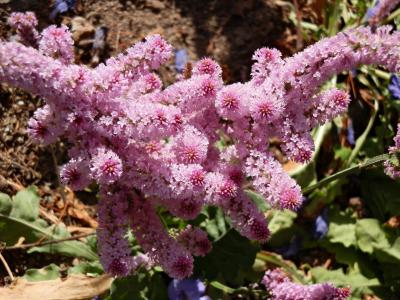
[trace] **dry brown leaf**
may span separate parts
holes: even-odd
[[[302,164],[292,161],[288,160],[290,161],[286,162],[283,166],[283,169],[287,172],[289,172],[295,170],[300,167],[302,166]]]
[[[110,288],[113,278],[108,275],[104,275],[97,277],[89,277],[81,275],[69,275],[66,279],[60,280],[62,279],[44,281],[32,282],[26,281],[25,279],[19,278],[10,286],[5,288],[0,288],[0,299],[5,300],[14,300],[18,299],[22,300],[26,299],[33,300],[77,300],[90,299],[105,292]]]
[[[72,233],[85,234],[90,234],[95,232],[95,230],[93,228],[77,226],[67,226],[67,230],[72,234]]]
[[[81,221],[86,224],[93,228],[97,228],[98,224],[98,223],[93,217],[92,218],[88,212],[88,207],[79,200],[71,189],[67,187],[66,190],[66,203],[68,203],[67,210],[67,214],[70,216],[80,220]]]

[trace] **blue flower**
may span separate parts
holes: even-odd
[[[95,50],[100,50],[100,51],[104,50],[105,46],[105,42],[108,30],[105,26],[97,26],[95,30],[95,36],[94,34],[93,44],[92,48]]]
[[[175,50],[175,68],[178,73],[182,73],[184,69],[188,59],[187,56],[187,51],[184,49],[177,49],[179,50]]]
[[[328,231],[329,226],[328,225],[328,212],[327,208],[324,208],[324,209],[320,215],[315,219],[314,223],[313,234],[314,238],[318,239],[322,239],[326,234]]]
[[[350,119],[348,120],[347,135],[347,139],[350,145],[355,145],[355,134],[352,120]]]
[[[196,279],[189,279],[179,280],[175,279],[170,282],[168,289],[168,295],[170,300],[212,300],[209,297],[204,295],[205,291],[205,286],[200,280]]]
[[[378,0],[373,7],[368,9],[367,11],[366,18],[367,21],[371,19],[375,16],[377,8],[379,5],[379,0]]]
[[[74,10],[76,5],[76,0],[56,0],[54,6],[54,7],[50,15],[50,20],[54,20],[58,14],[61,14],[66,12],[70,10]]]
[[[398,75],[392,74],[390,79],[390,83],[388,86],[388,88],[391,94],[394,99],[400,99],[400,79]]]
[[[285,258],[287,258],[295,256],[300,251],[302,244],[302,238],[296,235],[294,236],[293,236],[289,244],[283,247],[281,247],[275,250],[275,251],[279,253]]]

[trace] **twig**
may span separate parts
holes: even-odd
[[[17,162],[15,157],[12,159],[8,157],[7,158],[8,154],[4,155],[5,154],[3,151],[1,154],[0,152],[0,157],[4,162],[9,164],[13,166],[26,171],[30,173],[36,177],[40,177],[41,176],[38,172],[31,168],[26,166],[21,163]]]
[[[18,192],[19,191],[25,188],[21,185],[5,178],[4,176],[0,175],[0,181],[5,183],[6,184],[10,186],[15,190]]]
[[[6,247],[3,249],[8,250],[25,249],[38,246],[42,246],[52,244],[59,243],[67,241],[76,240],[80,238],[83,238],[95,234],[95,232],[90,232],[92,233],[87,233],[70,237],[62,239],[53,240],[47,241],[38,242],[27,244],[20,245],[16,246],[12,246]]]
[[[2,262],[8,274],[12,281],[16,280],[15,279],[15,278],[12,273],[10,268],[6,261],[2,255],[0,251],[0,259]]]
[[[296,17],[297,22],[296,27],[297,36],[296,43],[296,47],[297,51],[301,50],[303,47],[302,25],[301,23],[302,21],[301,10],[300,12],[298,1],[296,0],[294,0],[294,4]]]
[[[118,25],[117,30],[115,44],[115,50],[117,54],[119,51],[119,45],[120,35],[120,31],[121,31],[119,26]]]

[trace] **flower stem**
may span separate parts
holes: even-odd
[[[315,184],[305,188],[302,190],[303,194],[307,194],[316,189],[327,184],[328,183],[351,174],[355,173],[367,168],[376,166],[381,164],[388,159],[389,159],[389,154],[383,154],[374,157],[370,159],[363,163],[347,168],[321,180]]]

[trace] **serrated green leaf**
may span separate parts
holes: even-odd
[[[357,221],[356,226],[356,233],[357,245],[361,251],[372,254],[375,248],[389,248],[390,245],[386,237],[385,233],[382,229],[380,224],[378,220],[374,219],[363,219]]]
[[[24,278],[29,281],[40,281],[57,279],[60,275],[60,269],[56,264],[51,264],[41,269],[28,269],[25,273],[23,277]]]
[[[310,270],[314,282],[319,283],[330,282],[337,286],[342,287],[346,287],[350,286],[352,293],[352,298],[357,299],[364,293],[372,293],[369,287],[376,287],[380,285],[379,279],[375,278],[368,278],[356,271],[353,271],[347,274],[344,273],[342,269],[332,270],[328,270],[322,267],[317,267]]]

